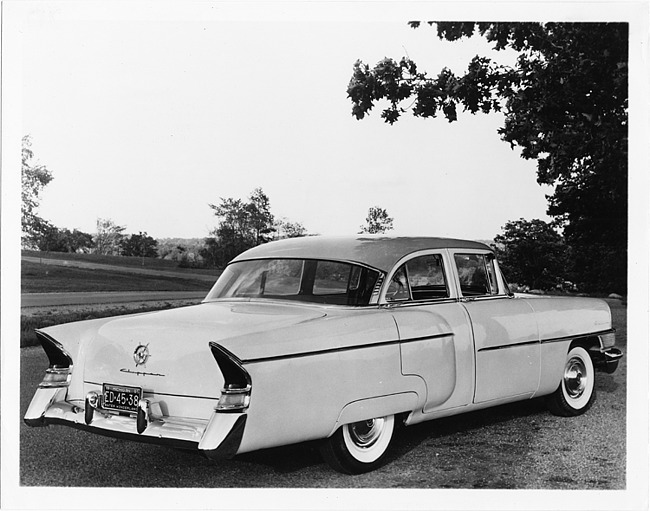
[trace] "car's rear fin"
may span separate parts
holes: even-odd
[[[251,378],[249,374],[244,368],[241,361],[237,357],[215,342],[210,342],[209,345],[213,355],[222,373],[224,380],[224,385],[221,391],[221,395],[215,410],[222,412],[242,412],[249,406],[252,385]]]
[[[38,386],[42,388],[66,387],[70,384],[73,365],[72,358],[60,343],[41,331],[36,330],[35,333],[41,344],[49,360],[50,364],[42,381]]]

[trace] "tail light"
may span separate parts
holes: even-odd
[[[71,356],[66,351],[62,345],[43,332],[37,330],[35,332],[49,360],[50,364],[42,381],[39,385],[40,388],[48,388],[67,387],[70,383],[73,365]]]
[[[211,341],[209,345],[213,355],[224,377],[224,384],[219,401],[215,409],[220,412],[241,412],[248,408],[250,400],[251,388],[251,379],[249,374],[244,368],[241,361],[237,357],[221,346]]]

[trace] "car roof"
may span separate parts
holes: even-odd
[[[263,244],[248,250],[234,258],[232,262],[256,259],[289,258],[330,260],[360,263],[387,272],[402,258],[407,255],[421,250],[451,248],[455,249],[484,250],[492,250],[488,246],[480,242],[448,238],[428,237],[393,237],[382,235],[359,235],[355,236],[312,236],[280,240]]]

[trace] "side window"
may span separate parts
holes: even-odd
[[[409,260],[396,271],[388,287],[386,295],[387,301],[426,300],[449,297],[445,276],[442,257],[438,254],[430,254]]]
[[[407,269],[408,281],[410,285],[412,296],[414,300],[426,300],[449,297],[448,291],[445,278],[442,257],[438,254],[432,254],[414,258],[406,263]]]
[[[490,286],[490,294],[498,294],[498,288],[496,272],[494,264],[494,258],[489,256],[486,259],[486,265],[488,277],[488,281]]]
[[[386,300],[390,302],[398,301],[402,301],[410,299],[410,296],[406,274],[406,268],[404,264],[396,272],[390,282],[386,294]]]
[[[318,261],[316,269],[313,287],[313,295],[336,294],[346,294],[348,290],[348,283],[352,266],[348,264],[325,261]]]
[[[458,272],[460,285],[463,296],[493,295],[498,293],[496,274],[493,259],[483,254],[455,254],[454,257]]]

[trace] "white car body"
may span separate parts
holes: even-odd
[[[519,400],[549,395],[551,411],[564,415],[584,413],[593,400],[593,367],[614,371],[621,354],[615,347],[610,312],[606,302],[590,298],[511,295],[490,248],[480,243],[438,238],[392,238],[375,235],[343,238],[317,237],[290,239],[258,246],[235,258],[203,303],[185,308],[65,324],[37,331],[51,365],[24,418],[30,426],[62,424],[105,435],[195,449],[212,458],[226,458],[245,452],[310,440],[325,440],[324,455],[334,468],[347,472],[362,472],[379,466],[390,443],[396,416],[407,425]],[[132,400],[123,411],[103,406],[112,399]],[[296,295],[265,295],[265,285],[282,294],[295,283]],[[235,281],[247,294],[229,296]],[[302,265],[299,276],[290,267]],[[240,268],[252,268],[250,276]]]

